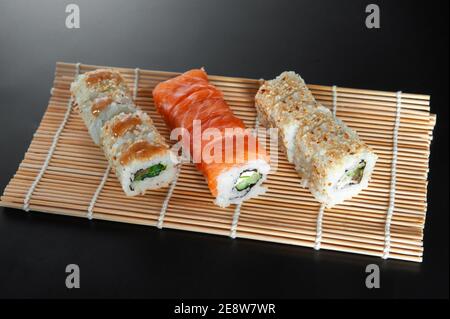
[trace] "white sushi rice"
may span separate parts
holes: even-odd
[[[260,159],[256,159],[246,163],[245,165],[237,166],[223,171],[217,178],[217,195],[215,200],[215,204],[221,207],[226,207],[232,204],[239,204],[246,200],[266,193],[266,189],[260,185],[265,181],[270,170],[270,165],[264,160]],[[257,183],[244,190],[240,191],[236,189],[236,182],[243,172],[256,170],[260,174],[261,174],[261,178],[257,182]]]

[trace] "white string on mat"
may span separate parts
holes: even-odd
[[[136,100],[138,93],[138,86],[140,74],[140,70],[139,68],[135,68],[134,71],[134,86],[133,99],[136,104]]]
[[[316,221],[316,237],[314,247],[315,250],[320,250],[321,246],[323,230],[323,219],[325,208],[325,204],[321,204],[320,208],[319,209]],[[336,115],[337,107],[337,86],[333,84],[332,89],[332,112],[334,116]]]
[[[170,186],[165,199],[161,208],[160,213],[157,224],[157,228],[162,229],[166,212],[168,207],[168,205],[173,193],[181,171],[182,164],[179,164],[175,177]]]
[[[237,238],[236,237],[237,227],[239,219],[242,203],[240,203],[236,205],[234,212],[231,226],[230,230],[230,234],[229,236],[233,239]],[[258,136],[259,122],[259,118],[257,114],[255,120],[255,125],[254,130],[255,128],[255,135],[256,137]],[[264,83],[262,82],[265,80],[261,79],[259,81],[260,83]]]
[[[236,237],[237,228],[240,214],[240,211],[242,203],[240,203],[236,205],[231,226],[230,233],[230,237],[233,239],[237,238]]]
[[[321,204],[318,214],[316,222],[316,237],[314,247],[315,250],[320,250],[321,246],[322,237],[323,229],[322,225],[323,223],[323,217],[325,208],[325,204]]]
[[[91,200],[90,204],[88,208],[87,218],[90,220],[93,218],[93,209],[100,193],[104,186],[106,182],[110,172],[111,168],[111,164],[109,164],[106,169],[103,176],[101,181],[96,190]]]
[[[257,114],[255,121],[255,132],[256,136],[258,135],[259,123],[260,125],[259,121],[259,117]]]
[[[177,171],[174,179],[170,185],[167,193],[161,208],[156,227],[160,229],[162,229],[166,212],[167,211],[168,205],[174,191],[181,169],[181,163],[180,163],[177,169]],[[134,72],[134,87],[133,98],[136,105],[136,100],[138,93],[139,86],[138,88],[140,73],[140,69],[135,67]]]
[[[337,87],[338,86],[334,85],[332,87],[332,104],[333,108],[332,111],[334,116],[336,116],[337,104]]]
[[[71,95],[68,104],[67,109],[65,113],[64,117],[53,138],[53,140],[48,152],[45,160],[38,174],[33,182],[30,187],[24,199],[23,206],[23,210],[29,211],[29,207],[31,198],[33,193],[39,182],[43,176],[49,164],[57,145],[60,136],[70,116],[72,108],[72,104],[73,100]],[[78,76],[80,72],[80,63],[75,63],[75,72],[74,79]],[[53,93],[52,89],[50,93]]]
[[[173,194],[175,188],[180,174],[181,172],[182,164],[180,163],[177,169],[175,177],[171,184],[170,183],[169,189],[167,193],[161,208],[156,227],[162,230],[166,212],[171,198]],[[135,76],[136,74],[135,81],[139,74],[139,69],[135,68]]]
[[[398,154],[398,134],[400,123],[402,100],[402,92],[398,91],[396,95],[396,114],[394,126],[393,139],[393,144],[391,170],[390,192],[389,195],[389,206],[387,212],[385,227],[385,244],[382,257],[384,259],[388,259],[389,257],[391,245],[391,224],[394,211],[395,203],[396,179],[396,170]]]

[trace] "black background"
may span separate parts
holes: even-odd
[[[181,0],[157,1],[84,1],[6,1],[0,0],[0,190],[4,188],[16,170],[47,106],[56,61],[176,71],[205,66],[210,74],[259,78],[270,78],[285,70],[296,70],[310,83],[431,94],[431,108],[438,116],[432,147],[429,192],[429,206],[426,225],[424,262],[420,264],[324,251],[316,252],[312,249],[178,231],[58,216],[0,208],[0,298],[82,297],[189,298],[235,297],[272,298],[330,298],[449,297],[448,228],[448,1],[236,1]],[[77,2],[81,12],[81,29],[65,29],[65,5]],[[71,262],[81,267],[81,288],[69,290],[65,287],[65,266]],[[381,29],[366,29],[365,24],[365,6],[370,3],[379,4],[381,11]],[[365,287],[365,266],[376,262],[381,268],[381,288],[370,290]]]

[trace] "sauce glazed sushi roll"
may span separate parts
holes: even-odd
[[[104,123],[116,115],[123,112],[126,113],[134,112],[136,109],[129,89],[119,72],[111,69],[97,69],[97,70],[85,73],[78,76],[71,86],[71,91],[73,98],[73,103],[78,109],[84,121],[92,139],[96,145],[100,145],[100,136]]]
[[[85,123],[89,130],[94,141],[102,147],[104,153],[120,182],[123,190],[128,197],[146,193],[145,191],[166,186],[175,178],[178,162],[176,156],[170,149],[155,127],[150,117],[136,107],[129,93],[129,89],[118,71],[101,69],[86,73],[78,77],[72,85],[72,94]]]
[[[297,171],[302,179],[303,186],[307,186],[317,200],[329,207],[339,204],[357,194],[363,189],[367,187],[378,156],[358,137],[357,133],[317,102],[301,77],[293,72],[284,72],[274,80],[266,81],[260,88],[255,98],[259,121],[268,127],[278,128],[282,146],[289,162],[294,163]]]
[[[200,144],[202,156],[200,161],[196,162],[194,157],[195,166],[202,172],[206,179],[211,193],[215,198],[215,204],[222,207],[240,203],[265,192],[265,188],[261,186],[270,170],[268,158],[264,149],[258,142],[256,137],[252,134],[239,135],[246,129],[244,123],[234,115],[232,111],[224,100],[221,92],[215,87],[209,83],[206,72],[201,69],[195,69],[157,85],[153,92],[153,96],[157,109],[171,128],[184,128],[193,136],[195,121],[199,121],[202,135],[210,129],[222,132],[207,142],[203,139],[198,142],[190,141],[190,154],[195,154],[194,148]],[[215,160],[211,161],[206,160],[204,156],[207,148],[212,145],[220,146],[220,161]],[[236,129],[234,134],[228,135],[224,132],[228,129]],[[225,142],[227,138],[233,140],[232,144]],[[242,145],[234,141],[242,138]]]

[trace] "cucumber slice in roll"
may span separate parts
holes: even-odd
[[[258,171],[254,170],[248,170],[250,171],[245,171],[241,173],[235,184],[235,186],[236,190],[241,191],[242,191],[252,186],[253,186],[261,179],[262,175]]]

